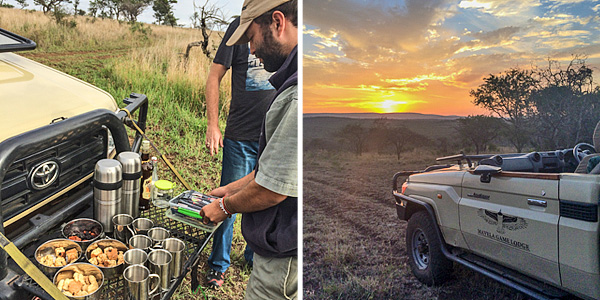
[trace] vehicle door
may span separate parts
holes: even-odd
[[[474,253],[529,275],[560,285],[558,261],[558,232],[559,204],[558,197],[559,175],[517,172],[502,172],[491,177],[487,183],[484,177],[470,172],[464,175],[462,192],[459,208],[460,226],[468,246]]]

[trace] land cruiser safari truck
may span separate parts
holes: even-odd
[[[441,283],[448,277],[455,262],[488,276],[537,299],[560,298],[573,295],[587,299],[600,299],[600,249],[598,207],[600,196],[600,166],[595,168],[596,149],[600,150],[600,122],[594,133],[594,145],[582,143],[573,148],[542,152],[469,156],[462,154],[437,159],[443,165],[434,165],[422,171],[398,172],[393,179],[393,192],[399,219],[408,221],[406,232],[406,247],[412,272],[420,281],[428,285]],[[402,184],[401,178],[407,178]]]
[[[124,110],[120,110],[113,98],[103,90],[63,73],[11,52],[35,49],[36,43],[0,28],[0,231],[23,252],[33,242],[43,237],[48,230],[76,217],[79,213],[93,205],[93,190],[90,184],[96,162],[111,155],[111,151],[138,151],[142,137],[137,133],[131,145],[125,128],[135,122],[144,130],[148,105],[146,96],[132,93],[125,101],[127,110],[138,115],[137,120],[130,119]],[[20,288],[15,279],[24,272],[0,249],[0,299],[25,299],[26,289]]]

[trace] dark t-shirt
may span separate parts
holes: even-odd
[[[258,58],[249,53],[249,49],[248,44],[230,46],[226,46],[227,41],[239,25],[240,19],[238,16],[229,26],[214,58],[213,62],[232,69],[232,76],[231,83],[232,87],[230,108],[225,131],[225,137],[237,141],[258,141],[260,134],[262,121],[267,110],[275,90],[268,81],[272,73],[265,71],[263,65]]]

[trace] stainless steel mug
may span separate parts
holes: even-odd
[[[169,238],[163,241],[163,249],[167,251],[172,254],[172,259],[170,265],[170,271],[172,278],[177,278],[181,274],[183,267],[185,246],[184,242],[176,238]]]
[[[132,226],[135,233],[136,234],[140,234],[147,235],[148,231],[149,230],[154,227],[154,222],[151,220],[147,218],[138,218],[133,221]]]
[[[149,230],[148,231],[148,237],[152,238],[153,244],[152,248],[162,248],[163,241],[168,238],[170,237],[170,233],[167,229],[160,227],[155,227]]]
[[[129,295],[129,299],[134,300],[148,300],[154,294],[155,294],[160,286],[160,277],[156,274],[151,274],[149,269],[142,265],[132,265],[127,267],[123,273],[123,277],[127,282]],[[154,288],[151,289],[150,278],[155,278]]]
[[[132,228],[133,217],[127,214],[120,214],[113,216],[112,221],[114,227],[113,234],[114,238],[124,243],[128,243],[130,238],[135,234]]]
[[[126,151],[118,154],[117,159],[122,165],[122,176],[123,182],[122,191],[121,212],[130,215],[136,219],[139,215],[139,201],[141,180],[140,182],[141,174],[141,155],[135,152]]]
[[[144,250],[135,248],[137,249],[131,249],[125,252],[123,256],[126,267],[130,266],[131,265],[142,265],[146,266],[147,260],[148,255],[147,254]]]
[[[140,249],[146,252],[148,252],[152,250],[152,248],[151,250],[153,244],[152,239],[147,236],[143,235],[133,235],[129,240],[130,249]]]
[[[101,159],[96,163],[94,175],[94,219],[101,223],[105,232],[109,233],[113,231],[112,217],[120,213],[121,213],[121,205],[122,173],[122,167],[119,161],[112,159]]]
[[[163,249],[157,249],[152,251],[148,255],[148,260],[150,267],[151,273],[160,275],[160,286],[162,290],[168,290],[170,286],[170,281],[171,277],[169,268],[172,258],[171,254],[167,251]]]

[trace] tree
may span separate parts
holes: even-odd
[[[394,146],[395,152],[399,161],[400,159],[400,154],[404,152],[415,148],[424,146],[429,143],[429,139],[422,135],[414,132],[404,127],[399,127],[395,128],[386,128],[386,136],[388,143]]]
[[[78,15],[82,16],[85,15],[86,12],[84,10],[80,9],[79,10],[80,0],[72,0],[73,8],[73,15]]]
[[[25,9],[25,7],[29,6],[29,3],[28,5],[27,0],[15,0],[19,5],[21,9]]]
[[[549,60],[547,68],[537,70],[536,74],[544,87],[533,94],[532,99],[536,109],[535,116],[535,121],[537,132],[544,133],[535,135],[537,147],[556,149],[560,147],[569,147],[591,136],[599,115],[600,104],[597,89],[593,83],[593,70],[585,64],[585,60],[576,56],[568,65],[566,69],[562,69],[558,62]]]
[[[42,10],[44,14],[46,14],[54,10],[57,8],[61,7],[62,4],[70,2],[67,0],[33,0],[34,5],[38,5],[42,7]]]
[[[358,156],[362,155],[366,144],[367,139],[369,135],[369,130],[361,125],[360,123],[353,123],[347,125],[342,128],[338,134],[340,137],[348,142]]]
[[[470,95],[474,98],[473,103],[478,106],[484,107],[501,118],[505,118],[509,123],[506,133],[508,139],[518,151],[516,152],[521,152],[528,140],[529,121],[533,111],[533,106],[530,98],[533,92],[537,90],[540,82],[533,75],[533,71],[523,70],[513,68],[500,75],[496,75],[490,74],[489,77],[484,78],[484,83],[475,90],[470,90]]]
[[[11,8],[15,7],[14,6],[8,3],[5,3],[4,0],[0,0],[0,7]]]
[[[491,142],[498,136],[501,131],[503,124],[502,120],[491,116],[479,115],[471,116],[458,119],[458,124],[456,128],[459,137],[465,142],[471,144],[475,147],[476,154],[478,154],[482,151],[486,151]]]
[[[90,9],[89,7],[90,15],[95,17],[97,16],[103,18],[112,18],[118,20],[120,20],[122,16],[124,16],[123,8],[123,4],[124,0],[92,0],[90,3]]]
[[[114,16],[113,12],[111,9],[112,2],[109,0],[94,0],[90,1],[89,11],[91,16],[95,17],[97,16],[104,19],[105,18],[113,18]]]
[[[133,23],[137,22],[137,17],[151,4],[150,0],[123,0],[120,6],[120,11],[122,11],[124,15],[128,22]]]
[[[385,152],[389,146],[388,137],[388,131],[390,127],[390,120],[385,117],[381,117],[375,120],[374,120],[369,131],[369,144],[371,149],[376,149],[380,153]]]
[[[152,8],[154,12],[154,16],[157,24],[175,26],[177,25],[177,18],[175,18],[172,5],[177,3],[177,0],[154,0]]]
[[[194,1],[194,13],[191,18],[193,27],[198,28],[202,31],[203,40],[194,42],[188,44],[184,57],[187,62],[189,56],[189,53],[192,47],[200,46],[204,54],[209,58],[211,58],[211,50],[209,47],[210,35],[215,31],[228,24],[220,8],[209,2],[211,0],[206,0],[203,6],[197,7]]]

